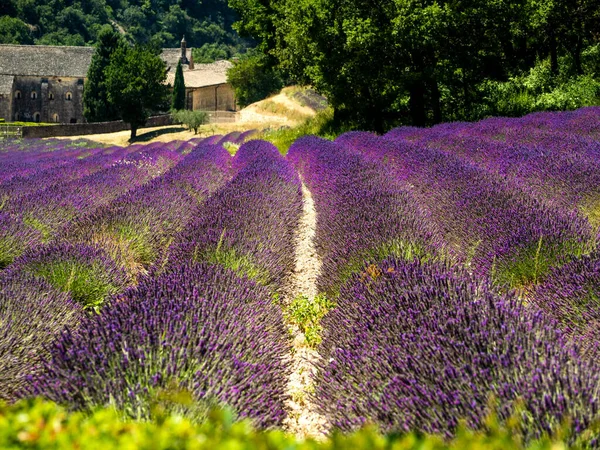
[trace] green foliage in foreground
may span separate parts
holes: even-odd
[[[334,432],[327,439],[318,442],[310,439],[302,441],[280,430],[255,431],[249,421],[235,422],[232,413],[226,410],[212,410],[207,421],[198,425],[178,415],[165,415],[152,422],[123,421],[114,409],[99,409],[91,414],[71,412],[53,403],[37,399],[22,402],[9,406],[0,403],[0,448],[7,450],[12,449],[131,449],[267,449],[304,450],[317,449],[330,450],[341,449],[404,450],[419,449],[426,450],[462,449],[467,450],[502,449],[556,450],[570,448],[563,441],[569,436],[566,426],[558,436],[534,441],[525,446],[518,437],[518,420],[514,420],[505,427],[501,427],[493,416],[488,419],[486,432],[476,432],[462,428],[452,441],[444,441],[441,437],[414,433],[383,436],[374,427],[367,427],[350,435]],[[575,444],[572,448],[585,448]]]

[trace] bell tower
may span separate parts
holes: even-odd
[[[181,55],[180,60],[182,65],[185,64],[189,65],[189,61],[187,57],[187,43],[185,39],[184,35],[181,41]]]

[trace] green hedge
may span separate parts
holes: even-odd
[[[309,440],[303,441],[279,430],[255,431],[248,421],[235,422],[231,413],[225,410],[216,410],[211,413],[208,421],[202,424],[195,424],[179,416],[159,416],[155,422],[135,422],[122,420],[115,410],[107,408],[97,410],[91,415],[78,412],[71,412],[53,403],[38,399],[20,402],[14,405],[0,404],[0,449],[120,449],[220,449],[243,450],[247,449],[284,450],[334,449],[415,450],[461,449],[468,450],[501,449],[556,450],[568,448],[560,436],[536,441],[524,446],[518,437],[518,420],[514,420],[507,428],[500,427],[492,416],[489,420],[486,433],[461,429],[452,441],[446,442],[440,437],[413,433],[384,436],[369,426],[351,435],[334,433],[326,440],[319,441]],[[562,432],[563,439],[568,437],[568,426]],[[570,448],[585,448],[578,445]]]

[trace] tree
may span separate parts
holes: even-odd
[[[115,106],[122,120],[131,125],[131,140],[136,137],[137,129],[145,123],[151,112],[168,108],[168,88],[165,84],[166,78],[166,65],[155,52],[140,46],[133,47],[121,46],[113,53],[110,63],[106,69],[106,83],[108,100]]]
[[[172,110],[183,110],[185,107],[185,99],[186,95],[185,86],[182,65],[180,60],[177,65],[175,76],[173,89],[172,96]]]
[[[597,0],[496,0],[483,2],[479,0],[374,0],[366,3],[360,0],[230,0],[230,5],[238,11],[242,20],[235,25],[239,32],[258,40],[263,53],[297,82],[310,84],[327,97],[334,110],[334,120],[348,126],[382,131],[400,123],[423,125],[449,120],[476,119],[488,97],[485,86],[507,82],[513,77],[527,72],[540,60],[550,56],[553,73],[557,74],[560,57],[571,56],[577,73],[583,72],[582,49],[598,41],[599,32]]]
[[[109,103],[106,86],[106,75],[105,71],[108,66],[115,51],[125,45],[124,41],[119,34],[107,26],[100,31],[98,38],[98,43],[89,68],[83,94],[83,113],[88,122],[98,122],[118,120],[119,114],[114,104]]]
[[[229,69],[227,73],[227,79],[234,89],[237,103],[242,107],[263,99],[267,97],[271,94],[280,90],[284,84],[280,71],[271,66],[264,54],[258,53],[250,52],[234,62],[234,66]]]
[[[32,44],[33,40],[31,36],[31,32],[27,25],[21,20],[7,16],[2,16],[0,19],[0,44]]]
[[[172,117],[175,122],[180,123],[188,127],[188,130],[194,130],[194,134],[197,134],[199,127],[204,124],[208,123],[209,119],[208,113],[204,111],[178,110],[172,112]]]

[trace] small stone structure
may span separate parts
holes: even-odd
[[[87,74],[95,48],[89,47],[49,46],[37,45],[0,45],[0,117],[8,121],[23,121],[69,123],[84,123],[83,108],[83,89]],[[177,64],[180,60],[183,66],[189,109],[235,111],[236,107],[233,90],[226,80],[226,70],[232,64],[224,60],[213,64],[202,64],[196,68],[193,61],[192,50],[188,48],[184,37],[180,48],[163,49],[161,57],[168,67],[167,81],[172,87]]]
[[[215,111],[237,111],[237,106],[234,91],[232,87],[227,81],[227,70],[232,66],[232,62],[221,60],[210,64],[196,64],[193,68],[183,72],[186,91],[186,108],[192,110]],[[170,71],[167,75],[167,83],[172,86],[174,83],[175,73]]]

